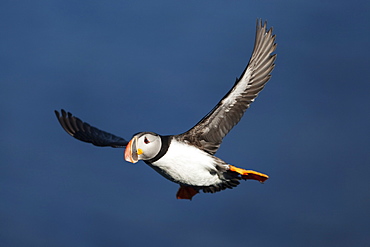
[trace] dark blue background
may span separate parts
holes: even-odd
[[[368,177],[370,173],[370,102],[369,50],[370,34],[369,1],[229,1],[46,1],[1,1],[0,6],[0,105],[1,109],[0,238],[1,246],[207,246],[366,246],[370,241],[370,185]],[[123,149],[99,148],[74,140],[61,129],[53,113],[54,109],[64,108],[91,124],[126,138],[139,131],[153,131],[163,134],[176,134],[186,131],[210,111],[231,87],[246,65],[253,48],[256,18],[268,19],[268,27],[273,26],[278,45],[276,66],[271,80],[241,121],[224,140],[217,156],[234,165],[267,173],[271,178],[263,185],[249,180],[235,189],[215,194],[199,194],[191,201],[174,199],[178,185],[165,180],[142,162],[134,165],[123,161]]]

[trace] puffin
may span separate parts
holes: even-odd
[[[135,163],[141,160],[165,178],[180,185],[176,195],[176,199],[186,199],[190,200],[201,191],[205,193],[213,193],[233,188],[239,185],[241,180],[256,180],[263,183],[270,177],[260,172],[237,167],[228,163],[217,157],[215,155],[221,144],[223,139],[240,120],[246,110],[259,94],[271,77],[271,73],[275,66],[276,54],[272,54],[276,51],[275,37],[272,27],[267,30],[267,23],[257,18],[254,48],[248,64],[233,86],[214,108],[193,127],[186,132],[176,135],[162,135],[152,132],[141,132],[133,135],[130,142],[123,138],[97,128],[81,120],[77,117],[62,109],[60,113],[55,111],[56,116],[63,129],[70,135],[78,140],[102,147],[125,148],[124,159],[129,162]]]

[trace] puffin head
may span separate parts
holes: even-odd
[[[161,138],[158,134],[151,132],[142,132],[133,136],[133,137],[127,145],[124,156],[126,161],[133,163],[135,163],[141,160],[149,160],[155,157],[159,152],[161,148],[162,144]]]

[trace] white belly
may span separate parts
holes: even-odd
[[[166,154],[160,159],[151,165],[163,172],[165,177],[167,176],[175,182],[195,186],[208,186],[222,182],[217,175],[217,173],[212,156],[201,150],[193,146],[179,142],[173,139]]]

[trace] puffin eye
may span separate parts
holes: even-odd
[[[144,143],[146,144],[150,143],[150,142],[145,136]]]

